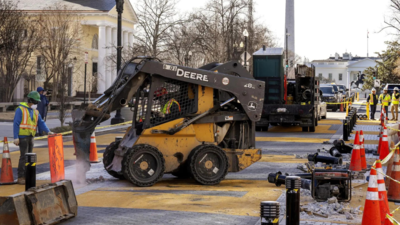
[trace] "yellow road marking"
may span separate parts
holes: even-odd
[[[296,159],[294,155],[265,155],[265,153],[259,161],[260,162],[266,162],[283,163],[305,163],[309,161],[306,159]]]
[[[364,136],[366,134],[373,135],[377,135],[381,132],[377,131],[363,131]]]
[[[13,195],[18,193],[26,191],[25,190],[25,185],[14,184],[12,185],[0,185],[0,196],[8,196]],[[38,186],[48,183],[52,183],[48,180],[37,180],[36,183],[37,187]]]
[[[319,121],[319,123],[324,124],[343,124],[342,120],[336,120],[322,119],[324,120]]]
[[[287,142],[306,143],[321,143],[325,141],[329,141],[330,139],[309,138],[290,137],[256,137],[256,141],[260,141],[277,142]]]
[[[274,126],[267,131],[270,132],[274,132],[278,133],[282,132],[286,133],[291,132],[302,132],[302,128],[298,126],[290,126],[286,127],[282,126]],[[330,130],[328,129],[332,126],[330,125],[319,125],[316,127],[316,131],[313,133],[332,133],[332,134],[336,133],[336,130]]]
[[[379,144],[379,140],[364,140],[364,144],[370,144],[374,145],[377,144],[375,145]],[[349,140],[351,141],[346,141],[347,144],[353,144],[354,142],[354,140]]]
[[[77,196],[79,205],[90,207],[107,207],[130,208],[151,209],[211,213],[259,217],[259,205],[261,201],[275,201],[281,195],[282,191],[267,181],[247,180],[224,180],[219,185],[209,186],[199,185],[188,180],[167,179],[169,180],[162,180],[152,187],[144,188],[131,187],[133,185],[127,182],[119,181],[118,187],[97,189]],[[222,196],[213,196],[189,194],[156,193],[138,192],[134,192],[136,190],[180,190],[203,191],[244,191],[248,192],[242,197]],[[133,192],[120,192],[114,190],[129,190]],[[126,187],[119,187],[122,185]]]

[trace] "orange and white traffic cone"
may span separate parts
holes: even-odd
[[[101,162],[98,160],[97,149],[97,148],[95,136],[95,132],[93,132],[91,136],[90,151],[90,162],[92,163],[96,163]]]
[[[360,171],[362,170],[361,163],[360,149],[359,138],[359,134],[357,130],[354,142],[354,144],[352,152],[351,160],[349,168],[349,170],[354,171]]]
[[[2,164],[0,178],[0,184],[13,184],[17,183],[14,181],[13,175],[12,166],[8,144],[7,137],[4,137],[3,153],[2,158]]]
[[[389,149],[389,145],[387,133],[387,129],[388,128],[384,127],[384,130],[381,144],[379,152],[380,152],[379,157],[380,160],[382,160],[388,155],[390,151]]]
[[[394,159],[394,155],[392,155],[392,156],[389,160],[387,165],[386,176],[392,177],[392,168]],[[385,179],[385,185],[387,190],[389,187],[390,181],[392,180],[388,179]],[[398,148],[397,146],[396,151],[399,150],[399,146]]]
[[[391,222],[386,218],[386,214],[390,214],[390,210],[389,208],[387,195],[384,178],[383,173],[382,165],[380,160],[377,160],[375,166],[377,174],[378,184],[378,191],[380,207],[381,220],[381,224],[383,225],[387,222]],[[370,169],[373,170],[374,170],[374,168]]]
[[[381,225],[380,205],[379,200],[378,186],[377,177],[377,172],[375,169],[371,169],[369,180],[369,183],[366,196],[362,221],[362,225]]]
[[[389,185],[388,194],[388,201],[395,202],[400,202],[400,185],[398,182],[392,181],[391,181]],[[396,148],[395,153],[392,167],[391,178],[393,178],[395,180],[400,180],[400,150]]]
[[[364,137],[362,129],[360,132],[360,152],[361,164],[361,168],[362,170],[366,170],[367,169],[367,165],[365,152],[364,141]]]

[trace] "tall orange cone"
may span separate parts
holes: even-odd
[[[13,176],[12,166],[8,144],[7,137],[4,137],[3,153],[2,158],[2,164],[0,178],[0,184],[15,184]]]
[[[366,170],[367,169],[367,165],[365,152],[364,141],[364,137],[362,129],[360,132],[360,152],[361,164],[361,168],[362,170]]]
[[[349,168],[349,170],[354,171],[360,171],[362,170],[361,163],[360,149],[359,138],[359,134],[357,130],[354,142],[354,146],[352,152],[351,160]]]
[[[384,127],[384,130],[381,144],[379,152],[380,152],[379,156],[380,155],[379,159],[382,160],[389,154],[389,146],[387,133],[387,129],[388,128]]]
[[[101,162],[98,160],[97,149],[97,148],[95,136],[95,132],[93,132],[91,136],[90,149],[90,162],[92,163],[96,163]]]
[[[369,183],[366,196],[362,221],[362,225],[381,225],[380,205],[379,202],[378,184],[377,179],[377,173],[375,169],[371,169],[369,180]]]
[[[390,214],[390,210],[389,208],[387,195],[383,173],[382,165],[380,160],[377,160],[375,165],[377,174],[378,181],[378,191],[380,207],[381,220],[381,224],[384,225],[385,223],[385,221],[390,222],[386,217],[386,214]],[[374,170],[374,168],[370,169],[373,170]]]
[[[392,181],[391,181],[389,185],[388,194],[388,201],[395,202],[400,202],[400,184],[396,182]],[[396,180],[400,180],[400,152],[398,148],[395,151],[394,159],[393,161],[391,177]]]

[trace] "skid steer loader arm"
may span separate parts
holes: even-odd
[[[165,63],[153,58],[147,57],[136,57],[130,60],[120,71],[116,80],[111,87],[106,90],[103,94],[84,110],[74,110],[72,114],[73,120],[73,129],[78,161],[82,161],[82,166],[81,170],[86,172],[90,166],[89,159],[90,135],[98,124],[110,117],[110,113],[125,106],[137,92],[139,88],[146,84],[148,78],[154,76],[160,76],[168,79],[172,79],[190,84],[199,85],[211,88],[229,93],[229,98],[234,98],[230,101],[240,104],[242,109],[253,123],[260,120],[264,98],[264,82],[256,80],[238,63],[234,61],[223,64],[210,64],[198,69]]]

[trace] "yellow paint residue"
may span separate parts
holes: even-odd
[[[25,185],[14,184],[12,185],[0,185],[0,196],[8,196],[13,195],[18,193],[26,191],[25,190]],[[48,180],[37,180],[36,183],[37,186],[44,185],[42,184],[50,183],[50,181]]]
[[[260,141],[279,142],[287,142],[306,143],[321,143],[325,141],[329,141],[330,139],[309,138],[290,137],[256,137],[256,141]]]
[[[264,154],[259,162],[266,162],[283,163],[305,163],[309,161],[306,159],[296,159],[294,155],[266,155]]]
[[[298,126],[290,126],[286,127],[282,126],[275,126],[271,128],[267,131],[270,132],[280,133],[282,132],[286,133],[291,132],[302,132],[302,128]],[[330,125],[318,125],[316,128],[315,132],[312,133],[332,133],[332,134],[336,133],[336,130],[330,130],[328,129],[332,126]]]

